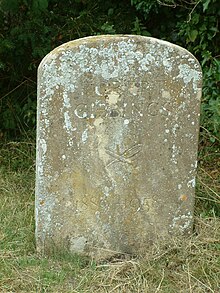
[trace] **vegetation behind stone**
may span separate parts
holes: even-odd
[[[0,5],[0,86],[1,91],[0,98],[0,127],[1,131],[0,136],[5,138],[16,137],[35,131],[36,119],[36,76],[37,68],[42,58],[54,48],[68,41],[92,35],[109,34],[135,34],[160,38],[177,44],[187,49],[196,56],[202,66],[204,78],[203,85],[202,113],[201,122],[201,132],[210,131],[210,139],[214,142],[219,135],[220,131],[220,92],[219,88],[220,74],[219,45],[220,41],[218,25],[218,20],[220,13],[220,8],[218,0],[180,1],[182,0],[133,0],[129,1],[125,0],[70,0],[66,1],[46,0],[1,0]]]

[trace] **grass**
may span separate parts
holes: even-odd
[[[68,252],[54,253],[47,257],[40,257],[35,251],[34,226],[34,193],[35,171],[34,161],[35,155],[35,146],[33,142],[5,142],[0,145],[0,273],[0,292],[15,293],[19,292],[88,293],[92,292],[109,293],[157,293],[161,292],[168,293],[199,293],[220,292],[220,175],[220,153],[219,142],[211,143],[207,137],[200,136],[199,163],[196,193],[195,227],[193,236],[184,240],[174,239],[172,243],[159,243],[150,248],[147,254],[140,259],[119,256],[108,261],[96,262],[88,258],[68,254]]]

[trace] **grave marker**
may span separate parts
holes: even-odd
[[[72,252],[76,252],[102,257],[112,251],[128,253],[142,253],[155,241],[174,235],[191,233],[193,218],[195,183],[202,73],[199,63],[187,50],[167,42],[152,38],[128,35],[122,36],[108,36],[88,37],[67,43],[55,49],[44,58],[39,67],[38,74],[38,103],[36,197],[36,231],[37,247],[41,251],[53,245],[67,248]]]

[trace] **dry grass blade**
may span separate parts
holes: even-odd
[[[205,183],[202,181],[202,180],[198,175],[197,179],[198,177],[199,181],[206,189],[207,190],[211,192],[211,194],[214,194],[214,198],[216,202],[220,203],[220,193],[219,195],[216,191],[215,193],[215,190],[210,187]]]
[[[156,293],[158,293],[160,290],[162,283],[163,282],[165,273],[164,272],[164,268],[163,271],[162,277],[158,286],[155,292]]]

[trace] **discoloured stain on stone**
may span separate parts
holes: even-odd
[[[201,70],[197,60],[185,49],[160,40],[139,36],[119,36],[115,35],[84,38],[67,43],[55,49],[42,60],[38,72],[38,103],[36,197],[36,236],[38,250],[48,249],[52,243],[59,246],[65,245],[70,251],[97,256],[105,256],[111,251],[131,253],[140,253],[159,238],[166,238],[174,234],[187,234],[191,232],[193,216],[196,163],[199,122],[199,113],[201,93]]]

